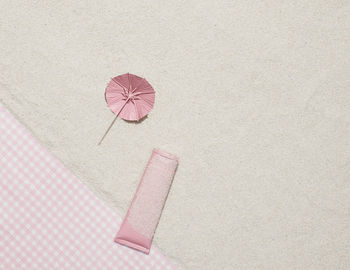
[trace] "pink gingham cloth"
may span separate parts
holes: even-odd
[[[0,270],[21,269],[48,269],[52,270],[75,269],[177,269],[172,263],[154,247],[148,255],[114,243],[115,234],[121,224],[122,220],[116,213],[97,198],[55,158],[41,146],[33,137],[0,103]]]

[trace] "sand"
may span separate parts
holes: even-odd
[[[288,1],[111,1],[0,1],[0,99],[35,136],[97,195],[122,215],[126,212],[153,147],[158,147],[180,156],[179,166],[153,242],[170,258],[186,269],[350,269],[350,207],[350,52],[350,1],[322,1],[318,0]],[[104,90],[110,78],[128,72],[145,77],[156,90],[156,104],[149,116],[138,125],[118,120],[100,147],[97,143],[114,117],[104,101]]]

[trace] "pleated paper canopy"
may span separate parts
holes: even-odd
[[[113,125],[118,116],[123,119],[129,121],[138,121],[147,115],[154,105],[155,97],[155,92],[152,86],[145,79],[135,75],[128,73],[112,78],[107,87],[105,93],[105,98],[108,106],[116,116],[98,144],[102,144],[101,143]]]
[[[106,89],[105,96],[108,106],[112,111],[114,113],[121,118],[128,121],[138,121],[147,115],[153,107],[155,99],[155,92],[152,86],[148,83],[146,79],[140,77],[132,74],[127,73],[116,77],[112,78],[108,85]]]

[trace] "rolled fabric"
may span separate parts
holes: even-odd
[[[178,158],[174,155],[158,149],[154,149],[148,163],[137,189],[131,204],[118,233],[115,239],[115,242],[135,249],[143,252],[149,254],[150,249],[155,230],[159,221],[162,212],[178,163]]]

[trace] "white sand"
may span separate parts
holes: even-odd
[[[301,1],[139,1],[36,1],[0,0],[0,99],[34,133],[36,137],[99,196],[124,215],[131,200],[153,147],[159,147],[180,156],[180,163],[154,242],[170,257],[189,269],[350,269],[350,117],[350,1],[305,0]],[[104,101],[104,88],[111,77],[128,71],[147,78],[157,92],[155,107],[147,119],[137,125],[118,120],[101,147],[96,144],[113,118]]]

